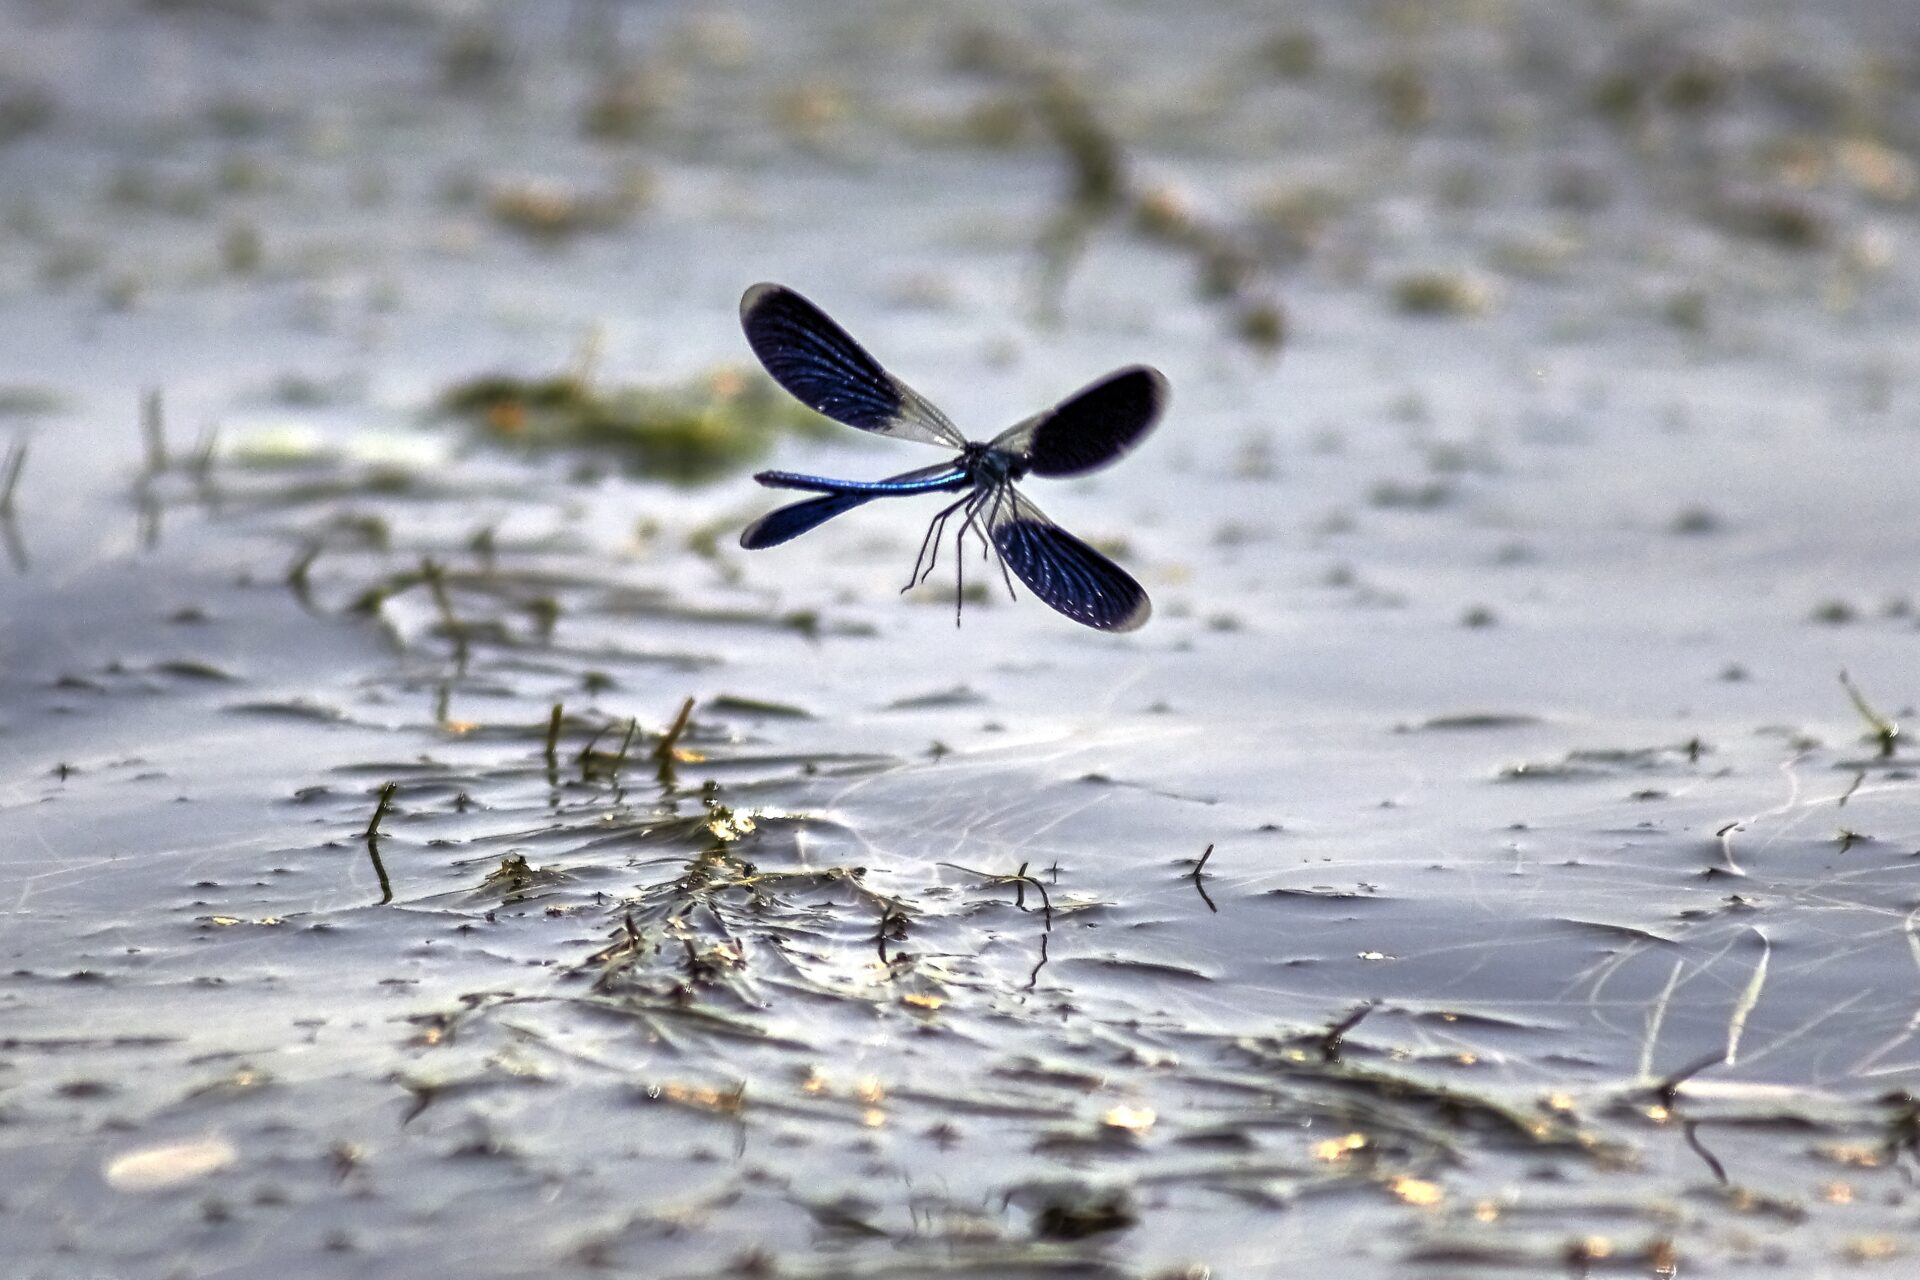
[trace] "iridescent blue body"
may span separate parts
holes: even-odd
[[[1138,583],[1110,559],[1054,524],[1013,486],[1028,475],[1067,476],[1089,472],[1118,459],[1152,428],[1167,402],[1167,382],[1158,372],[1140,365],[1119,370],[986,442],[968,441],[939,410],[893,376],[812,303],[785,287],[763,283],[748,290],[741,303],[743,328],[755,353],[776,381],[812,409],[862,430],[959,449],[949,462],[870,482],[774,471],[755,476],[760,484],[821,495],[779,508],[744,529],[740,544],[750,550],[778,545],[873,499],[934,492],[961,493],[930,522],[908,589],[931,574],[949,517],[961,513],[955,552],[970,532],[997,556],[1011,592],[1009,570],[1050,607],[1089,627],[1113,631],[1135,630],[1150,617],[1151,603]]]

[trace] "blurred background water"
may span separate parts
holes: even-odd
[[[1913,713],[1920,20],[1903,2],[966,5],[4,0],[0,7],[0,843],[11,888],[0,921],[0,1235],[22,1276],[642,1274],[1261,1276],[1319,1261],[1368,1276],[1901,1274],[1913,1252],[1920,821],[1900,721]],[[1142,449],[1098,476],[1026,491],[1146,584],[1157,615],[1133,636],[1099,636],[1026,599],[974,588],[956,630],[950,581],[899,593],[934,501],[877,503],[776,550],[741,552],[737,531],[777,500],[749,479],[761,465],[873,478],[938,459],[798,413],[752,369],[735,306],[758,279],[800,288],[978,439],[1127,362],[1165,370],[1173,406]]]

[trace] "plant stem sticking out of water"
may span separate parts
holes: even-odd
[[[1686,1082],[1703,1070],[1731,1061],[1725,1053],[1714,1052],[1705,1055],[1663,1078],[1652,1089],[1657,1105],[1648,1112],[1658,1122],[1670,1117],[1680,1120],[1683,1136],[1687,1144],[1702,1160],[1716,1179],[1724,1186],[1730,1183],[1723,1164],[1698,1138],[1699,1121],[1678,1115],[1679,1090]]]
[[[1890,1162],[1904,1150],[1920,1158],[1920,1102],[1910,1093],[1904,1090],[1887,1096],[1886,1101],[1897,1109],[1887,1128],[1887,1135],[1884,1147]]]
[[[1218,913],[1218,908],[1206,890],[1202,881],[1202,875],[1204,868],[1214,852],[1214,845],[1210,843],[1195,864],[1190,875],[1197,891],[1212,913]]]
[[[1345,1037],[1351,1030],[1372,1013],[1377,1006],[1377,1001],[1369,1000],[1362,1003],[1344,1017],[1332,1025],[1321,1037],[1319,1043],[1323,1061],[1332,1063],[1340,1061]]]
[[[575,758],[580,770],[580,781],[583,785],[591,781],[594,748],[606,732],[606,726],[595,731],[584,746],[577,754]]]
[[[15,521],[14,497],[27,454],[28,444],[23,438],[10,445],[4,460],[0,462],[0,543],[4,543],[7,556],[17,571],[24,572],[28,567],[28,558]]]
[[[298,604],[308,613],[315,613],[311,589],[310,570],[324,549],[321,541],[316,540],[308,543],[289,568],[285,579]]]
[[[1035,990],[1040,973],[1049,961],[1048,946],[1050,934],[1043,932],[1040,942],[1039,955],[1024,988],[1029,991]]]
[[[690,718],[695,705],[695,699],[689,695],[684,701],[674,721],[661,736],[652,753],[658,765],[658,777],[662,787],[671,788],[675,785],[675,771],[679,758],[677,753],[678,743],[690,725]]]
[[[669,728],[664,732],[653,753],[656,759],[664,763],[672,760],[679,741],[688,727],[695,702],[694,697],[687,697]]]
[[[213,475],[218,453],[219,431],[217,426],[210,426],[197,439],[188,461],[188,466],[196,485],[200,487],[203,495],[209,498],[213,496]]]
[[[1894,755],[1899,729],[1898,724],[1878,712],[1866,700],[1843,668],[1839,673],[1839,680],[1849,697],[1855,709],[1867,723],[1877,744],[1879,757],[1886,760]]]
[[[481,528],[471,538],[468,545],[478,560],[480,572],[489,577],[494,574],[497,565],[496,526],[489,525]]]
[[[366,829],[361,835],[365,840],[370,860],[381,888],[381,895],[377,905],[386,905],[392,901],[393,893],[391,882],[380,854],[378,845],[381,823],[391,808],[398,784],[390,781],[383,785],[373,814]]]
[[[393,892],[390,880],[379,851],[377,838],[369,836],[367,840],[368,853],[382,891],[376,905],[386,905],[392,902]]]
[[[366,829],[361,833],[361,837],[370,840],[375,839],[381,835],[381,824],[386,815],[391,811],[393,799],[397,791],[397,783],[390,781],[383,785],[378,797],[376,808]]]
[[[881,963],[891,971],[895,960],[888,953],[888,943],[892,941],[906,941],[911,919],[895,902],[883,899],[880,917],[874,938]]]
[[[1042,907],[1046,928],[1050,931],[1052,923],[1051,903],[1046,887],[1042,882],[1028,873],[1029,864],[1023,862],[1014,874],[991,873],[949,862],[942,862],[937,864],[979,877],[990,887],[1010,885],[1016,889],[1015,907],[1020,910],[1027,910],[1024,903],[1025,888],[1030,886],[1037,891],[1042,900]]]
[[[543,755],[550,769],[557,768],[557,751],[564,714],[564,703],[556,702],[551,709],[546,734]]]
[[[637,717],[630,717],[629,722],[624,734],[618,751],[615,756],[612,766],[612,773],[617,778],[627,758],[633,740],[637,731]]]
[[[1679,1089],[1689,1080],[1706,1069],[1727,1062],[1729,1057],[1723,1052],[1716,1051],[1705,1055],[1663,1078],[1655,1087],[1654,1093],[1661,1106],[1670,1112],[1676,1107]]]
[[[146,456],[146,473],[150,476],[163,472],[170,466],[164,431],[163,394],[157,389],[149,389],[142,397],[141,424]]]
[[[14,500],[17,486],[27,458],[28,448],[26,440],[20,439],[9,446],[4,461],[0,461],[0,520],[11,520],[15,513]]]
[[[1689,1119],[1684,1121],[1682,1126],[1684,1138],[1688,1145],[1705,1163],[1718,1182],[1724,1186],[1731,1185],[1722,1162],[1705,1147],[1698,1137],[1699,1121]]]
[[[453,643],[456,673],[465,675],[469,657],[468,629],[455,613],[446,584],[444,572],[439,563],[430,557],[423,557],[421,564],[421,576],[427,584],[441,618],[442,628]],[[549,748],[550,763],[553,755]]]

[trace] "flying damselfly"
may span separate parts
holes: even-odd
[[[1010,592],[1009,568],[1042,602],[1075,621],[1103,631],[1132,631],[1147,622],[1152,608],[1144,588],[1108,557],[1055,524],[1013,486],[1027,476],[1070,477],[1100,469],[1124,455],[1152,429],[1166,405],[1169,384],[1157,370],[1143,366],[1123,367],[985,442],[969,441],[942,412],[890,373],[819,308],[791,289],[765,282],[748,289],[741,301],[741,323],[753,352],[777,382],[809,408],[844,424],[881,435],[959,449],[957,458],[876,481],[856,481],[778,471],[761,472],[754,478],[764,486],[819,494],[765,514],[743,531],[739,543],[748,550],[777,546],[846,511],[878,498],[937,492],[962,494],[931,519],[905,591],[932,574],[950,517],[962,517],[954,539],[956,562],[970,533],[998,558]],[[956,624],[963,583],[956,581]]]

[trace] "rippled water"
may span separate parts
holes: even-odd
[[[25,442],[0,576],[0,904],[0,1235],[22,1276],[648,1274],[1249,1276],[1334,1264],[1350,1276],[1898,1274],[1912,1262],[1920,840],[1910,748],[1888,732],[1915,701],[1913,350],[1920,32],[1900,5],[1752,6],[1691,18],[1646,5],[1338,6],[919,11],[883,4],[486,10],[392,3],[82,5],[14,0],[0,8],[0,440]],[[978,438],[1129,361],[1166,370],[1174,408],[1149,444],[1110,473],[1028,492],[1139,575],[1158,612],[1132,637],[1086,632],[1028,598],[899,590],[933,502],[876,504],[772,552],[738,551],[737,529],[772,502],[744,475],[675,488],[600,450],[495,449],[428,410],[448,387],[486,372],[676,386],[747,357],[733,305],[760,278],[801,287]],[[776,464],[875,477],[934,459],[907,444],[794,437],[773,444]]]

